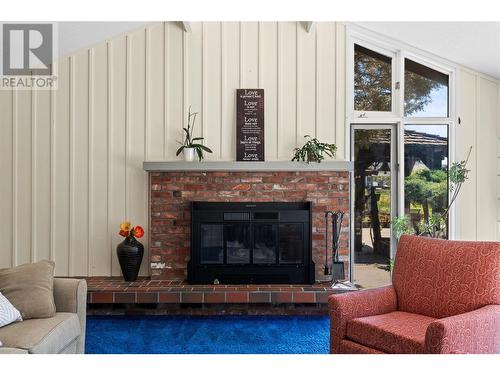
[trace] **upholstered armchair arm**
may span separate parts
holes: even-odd
[[[429,325],[427,329],[425,343],[425,349],[426,353],[435,354],[467,353],[486,354],[491,354],[500,353],[500,305],[491,305],[466,313],[437,320]]]
[[[396,293],[392,285],[389,286],[362,291],[331,295],[328,301],[329,305],[330,325],[330,353],[341,353],[340,345],[345,336],[347,323],[350,320],[356,318],[384,314],[397,310],[397,298]]]
[[[74,279],[54,278],[54,298],[57,312],[66,312],[77,313],[82,331],[77,344],[77,353],[84,353],[86,322],[87,285],[85,279]]]

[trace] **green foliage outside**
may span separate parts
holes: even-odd
[[[458,196],[461,189],[462,185],[468,178],[469,169],[467,169],[467,164],[472,148],[470,146],[466,159],[452,164],[449,171],[443,170],[418,170],[405,178],[405,192],[406,196],[410,201],[413,207],[422,207],[424,216],[416,228],[411,225],[410,220],[407,216],[401,217],[396,217],[391,221],[393,234],[398,239],[403,234],[413,234],[431,237],[443,237],[446,233],[446,228],[449,209],[453,204]],[[449,193],[451,198],[447,199]]]

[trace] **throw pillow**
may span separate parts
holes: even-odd
[[[46,318],[54,316],[56,311],[54,300],[53,291],[54,262],[46,261],[41,261],[36,263],[22,265],[14,268],[0,270],[0,291],[21,313],[23,319],[38,318]]]
[[[20,312],[11,304],[7,298],[0,293],[0,328],[7,325],[17,321],[23,321]],[[0,346],[2,346],[1,341]]]

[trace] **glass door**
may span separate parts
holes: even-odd
[[[372,288],[390,284],[391,278],[388,265],[393,253],[393,247],[391,231],[391,220],[396,211],[396,180],[395,166],[396,154],[396,125],[352,125],[351,140],[351,157],[354,162],[353,187],[353,258],[352,281],[361,288]]]

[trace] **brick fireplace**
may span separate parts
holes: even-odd
[[[213,162],[195,163],[167,162],[145,162],[143,167],[150,172],[150,255],[151,277],[155,280],[185,280],[187,276],[187,265],[190,258],[190,202],[195,201],[222,202],[312,202],[312,256],[316,266],[316,281],[326,280],[323,271],[325,256],[325,233],[324,210],[341,210],[346,212],[340,243],[340,259],[348,262],[349,218],[349,162],[325,162],[314,167],[285,162],[250,163],[246,162],[234,163]],[[331,248],[328,255],[331,262]]]

